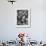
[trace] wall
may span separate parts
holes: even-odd
[[[45,37],[46,33],[46,8],[45,4],[46,6],[46,1],[44,0],[17,0],[17,2],[13,5],[10,3],[6,1],[8,0],[0,0],[0,40],[12,40],[10,39],[14,40],[17,36],[18,32],[21,32],[22,31],[30,34],[32,39],[39,41],[42,40],[46,40],[46,35]],[[16,28],[15,23],[16,25],[16,18],[15,11],[16,13],[16,8],[31,8],[31,21],[32,25],[31,23],[31,28]]]

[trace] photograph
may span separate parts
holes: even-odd
[[[30,9],[17,9],[16,14],[17,12],[16,17],[16,22],[17,20],[16,25],[18,27],[30,27],[31,22],[30,24],[31,18],[31,16]]]
[[[28,10],[17,10],[17,25],[28,25]]]

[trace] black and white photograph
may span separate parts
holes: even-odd
[[[17,9],[17,13],[16,20],[17,22],[16,23],[17,27],[29,27],[30,25],[30,20],[31,14],[30,13],[30,9]]]
[[[17,25],[28,25],[28,10],[17,10]]]

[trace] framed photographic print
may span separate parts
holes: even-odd
[[[21,28],[26,28],[31,26],[31,13],[30,9],[26,8],[18,8],[20,9],[16,9],[16,27]]]

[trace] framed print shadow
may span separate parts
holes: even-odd
[[[18,8],[20,9],[16,9],[16,27],[19,28],[30,28],[31,26],[31,9],[25,8]]]

